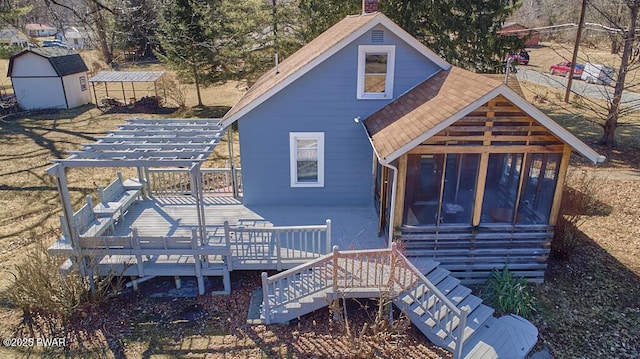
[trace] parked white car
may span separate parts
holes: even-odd
[[[588,83],[591,83],[604,85],[608,85],[612,82],[615,71],[613,67],[607,65],[591,63],[589,61],[585,66],[580,78]]]

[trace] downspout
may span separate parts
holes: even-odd
[[[388,248],[392,248],[394,230],[395,230],[394,226],[395,210],[396,196],[397,188],[398,172],[398,168],[386,162],[386,161],[380,161],[381,165],[388,168],[393,170],[393,178],[391,198],[391,204],[389,214],[390,223],[389,227],[388,240]]]
[[[393,170],[393,178],[391,198],[391,207],[389,213],[389,217],[390,221],[388,237],[388,246],[389,250],[392,247],[394,230],[393,223],[395,212],[395,207],[397,187],[398,171],[397,167],[392,165],[385,160],[387,159],[382,159],[377,151],[367,130],[359,116],[354,118],[354,122],[361,124],[367,138],[368,139],[376,157],[381,165],[390,169]],[[382,202],[380,205],[383,206]]]

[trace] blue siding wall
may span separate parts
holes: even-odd
[[[365,118],[391,101],[389,100],[356,100],[358,45],[372,44],[370,32],[368,32],[241,118],[239,123],[244,199],[246,205],[282,204],[361,205],[372,203],[372,166],[373,152],[362,125],[353,121],[355,117]],[[290,159],[289,132],[325,132],[325,182],[322,188],[291,188],[290,183]],[[393,96],[398,97],[436,72],[439,68],[390,32],[385,29],[385,41],[379,44],[396,45],[395,73]]]

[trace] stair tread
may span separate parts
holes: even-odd
[[[431,294],[428,298],[418,298],[422,301],[411,303],[408,307],[407,313],[408,312],[419,317],[424,317],[428,311],[431,312],[431,316],[435,316],[437,320],[442,319],[447,313],[447,307],[443,306],[439,309],[436,308],[437,312],[432,312],[434,305],[439,302],[435,294]],[[447,277],[438,288],[446,295],[454,291],[460,281],[452,277]],[[430,317],[419,321],[431,329],[437,322]]]
[[[411,258],[410,261],[420,272],[426,276],[426,275],[432,271],[437,268],[439,268],[440,263],[432,259],[424,258]]]
[[[450,273],[451,272],[445,269],[446,268],[438,267],[429,273],[426,277],[432,284],[436,285],[446,278]]]
[[[482,299],[474,295],[470,295],[461,302],[457,307],[461,309],[466,309],[472,313],[476,308],[482,304]],[[451,328],[455,331],[459,324],[459,318],[455,317],[450,323],[445,323],[433,329],[433,333],[437,336],[442,340],[445,340],[447,336],[447,332],[441,328]],[[472,317],[469,315],[468,319]]]
[[[479,331],[487,321],[491,319],[494,312],[494,309],[483,304],[480,304],[475,310],[468,315],[465,329],[463,338],[463,342],[465,342],[471,338],[473,334]],[[451,338],[446,339],[443,346],[451,348],[449,350],[455,350],[455,341]]]

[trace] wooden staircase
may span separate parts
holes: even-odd
[[[464,286],[436,261],[422,262],[419,270],[394,247],[392,249],[339,252],[335,247],[332,253],[314,261],[270,277],[263,273],[263,281],[261,319],[265,324],[283,323],[329,305],[334,300],[345,298],[368,298],[386,296],[393,299],[394,305],[406,314],[411,321],[432,343],[450,350],[456,358],[524,358],[537,340],[537,328],[523,318],[516,316],[493,317],[493,309],[483,304],[481,299],[471,294],[471,290]]]

